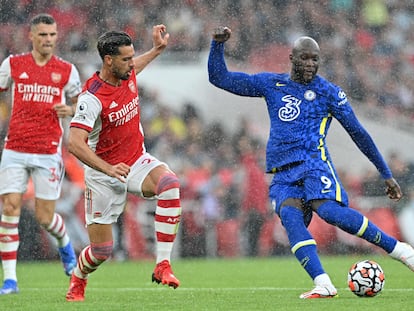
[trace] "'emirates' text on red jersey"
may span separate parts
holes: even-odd
[[[145,152],[144,139],[144,135],[140,121],[140,113],[139,98],[136,80],[135,72],[133,71],[130,78],[122,82],[119,87],[113,86],[101,80],[96,72],[85,84],[84,89],[78,100],[78,108],[70,126],[84,129],[89,132],[88,143],[98,156],[112,165],[122,162],[131,165]]]
[[[5,90],[12,86],[12,92],[13,104],[9,127],[5,143],[5,148],[20,152],[40,154],[52,154],[60,151],[63,131],[61,122],[53,108],[54,104],[66,104],[66,94],[72,98],[80,93],[81,89],[79,74],[74,66],[56,56],[52,56],[46,65],[40,66],[36,64],[31,53],[13,55],[4,60],[0,68],[0,90]]]

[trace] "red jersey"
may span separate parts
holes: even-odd
[[[75,66],[53,55],[45,66],[37,65],[31,53],[23,54],[10,56],[3,61],[0,68],[0,92],[12,87],[12,110],[8,132],[5,142],[5,149],[10,149],[19,152],[41,154],[53,154],[60,151],[63,132],[61,121],[52,107],[56,104],[66,104],[66,94],[70,97],[76,97],[81,92],[81,84],[78,71]]]
[[[121,86],[113,86],[105,82],[95,73],[85,84],[83,91],[78,99],[77,111],[69,126],[80,128],[89,132],[88,139],[88,143],[98,156],[112,165],[122,162],[128,165],[132,165],[145,151],[143,130],[140,121],[140,115],[139,98],[135,73],[134,70],[128,80],[121,80]]]

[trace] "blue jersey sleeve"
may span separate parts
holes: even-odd
[[[213,40],[211,46],[208,61],[208,67],[209,81],[215,86],[237,95],[253,97],[259,97],[263,95],[257,85],[259,85],[256,81],[256,75],[251,75],[241,72],[229,72],[226,65],[224,57],[224,44]]]
[[[344,92],[338,87],[337,90],[334,94],[332,109],[333,116],[337,119],[347,132],[351,138],[364,155],[373,163],[383,178],[387,179],[392,177],[392,173],[369,133],[367,131],[358,120]]]

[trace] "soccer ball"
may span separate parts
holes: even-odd
[[[348,273],[348,286],[352,292],[356,295],[360,297],[373,297],[380,293],[384,287],[385,279],[384,273],[380,265],[376,262],[372,260],[366,260],[354,263]]]

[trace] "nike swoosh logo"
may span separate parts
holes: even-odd
[[[320,193],[327,193],[332,191],[333,190],[328,190],[324,189],[320,191],[322,192]]]
[[[286,84],[278,82],[276,84],[277,87],[286,86]]]

